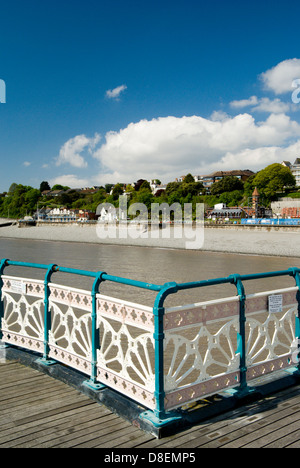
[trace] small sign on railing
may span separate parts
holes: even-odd
[[[10,291],[14,293],[20,294],[22,295],[27,293],[27,285],[21,281],[10,280]]]
[[[268,309],[269,313],[275,313],[282,312],[283,308],[283,295],[281,294],[279,295],[272,295],[268,297]]]

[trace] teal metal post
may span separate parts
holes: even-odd
[[[91,375],[90,380],[88,380],[83,383],[87,387],[97,391],[106,388],[106,385],[97,382],[97,353],[100,348],[100,333],[97,327],[97,294],[99,291],[99,287],[103,279],[103,275],[107,274],[103,272],[98,272],[92,287],[92,316],[91,314],[92,323],[91,338],[92,342],[91,369]]]
[[[2,329],[2,322],[4,315],[4,306],[2,296],[2,291],[3,283],[2,276],[4,272],[4,270],[7,265],[8,259],[3,259],[0,264],[0,341],[1,341],[3,336]],[[8,347],[10,346],[6,344],[2,344],[0,348],[1,349],[2,348],[3,349]]]
[[[57,265],[53,264],[48,267],[45,277],[44,282],[44,350],[43,357],[36,361],[46,366],[49,366],[57,364],[57,361],[48,359],[49,351],[49,334],[51,327],[51,312],[49,306],[49,299],[50,293],[49,284],[51,280],[52,275],[55,271]]]
[[[232,283],[236,286],[240,304],[239,311],[239,321],[240,329],[237,338],[238,349],[237,350],[237,354],[240,354],[240,384],[239,388],[236,392],[236,396],[242,397],[248,394],[252,391],[254,391],[254,388],[247,385],[247,376],[246,353],[246,316],[245,309],[246,295],[244,287],[240,275],[235,274],[230,276]]]
[[[154,426],[158,428],[168,424],[173,423],[177,420],[181,419],[181,416],[177,413],[166,413],[165,408],[164,361],[164,315],[165,311],[164,306],[164,301],[168,295],[176,293],[178,290],[176,283],[166,283],[157,296],[155,302],[153,310],[154,316],[154,329],[155,357],[155,389],[154,394],[156,405],[154,412],[148,411],[140,415],[141,418],[152,422]]]
[[[296,283],[296,285],[298,288],[297,295],[296,295],[298,303],[298,312],[296,317],[295,318],[295,339],[297,340],[297,344],[299,352],[297,356],[297,365],[295,369],[294,367],[294,373],[300,375],[300,322],[300,274],[300,269],[296,268],[291,268],[290,270],[291,274],[294,278]]]

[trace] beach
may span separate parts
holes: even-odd
[[[194,231],[181,238],[175,238],[171,229],[169,238],[162,238],[162,235],[168,235],[167,231],[154,234],[147,230],[139,231],[140,236],[124,229],[120,232],[117,228],[112,234],[103,235],[97,231],[97,225],[75,224],[38,226],[20,228],[15,225],[0,228],[0,238],[25,239],[44,241],[52,241],[118,245],[123,245],[177,249],[187,249],[187,236],[191,241],[188,249],[218,252],[254,255],[300,257],[300,241],[299,243],[300,230],[291,230],[270,228],[260,229],[251,229],[232,226],[220,227],[205,227],[203,232]],[[8,221],[0,219],[0,226]]]

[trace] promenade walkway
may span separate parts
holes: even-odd
[[[158,440],[151,435],[142,432],[107,409],[65,384],[37,371],[13,361],[1,360],[0,365],[0,448],[83,448],[128,449],[128,454],[132,448],[158,450],[177,448],[181,450],[200,448],[300,448],[300,385],[296,386],[206,421],[173,436]]]

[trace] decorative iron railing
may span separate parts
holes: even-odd
[[[279,370],[291,368],[298,373],[298,362],[300,325],[300,269],[292,268],[288,270],[248,275],[232,275],[228,277],[182,284],[172,283],[156,285],[109,275],[105,273],[71,269],[57,266],[15,262],[4,259],[0,264],[0,285],[1,291],[0,314],[0,340],[7,346],[13,346],[40,353],[39,362],[47,366],[62,363],[87,375],[86,385],[96,391],[109,387],[123,394],[145,407],[145,412],[140,416],[158,426],[180,417],[176,409],[185,407],[202,398],[227,390],[243,395],[253,390],[249,384],[253,379]],[[184,290],[220,285],[229,284],[236,286],[237,296],[194,304],[174,307],[165,307],[165,301],[168,296]],[[112,282],[152,291],[157,294],[152,308],[102,295],[99,288],[104,281]],[[294,278],[296,286],[249,295],[245,295],[244,282],[287,275]],[[92,291],[77,289],[52,283],[52,276],[57,272],[93,278]],[[4,270],[11,266],[45,270],[44,281],[5,275]]]

